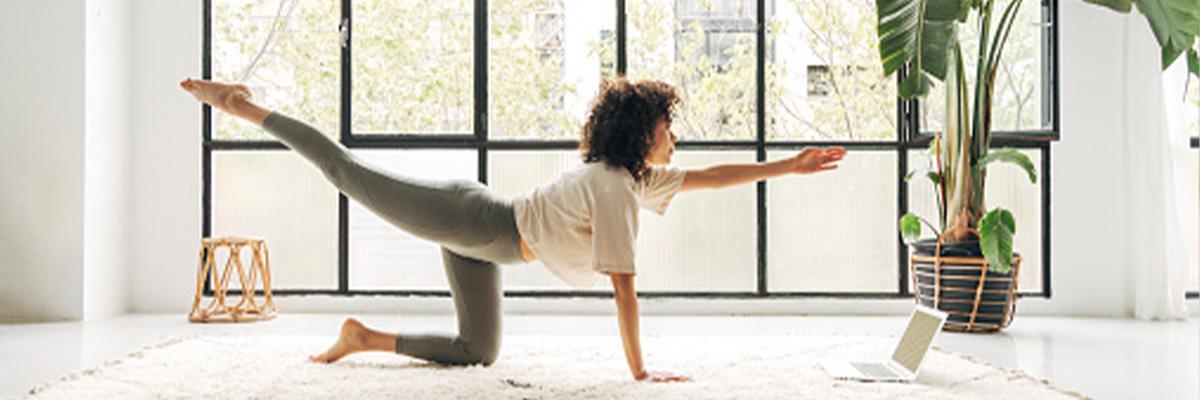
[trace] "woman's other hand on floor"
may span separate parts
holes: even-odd
[[[795,156],[791,158],[792,166],[792,172],[799,174],[806,174],[837,169],[838,167],[837,163],[844,158],[846,151],[843,147],[839,146],[824,148],[807,147]]]
[[[637,380],[643,382],[663,383],[670,382],[690,382],[691,378],[687,376],[683,375],[659,371],[650,371],[642,374]]]

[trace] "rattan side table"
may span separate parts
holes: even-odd
[[[227,237],[202,238],[197,273],[196,290],[189,320],[193,322],[246,322],[272,319],[277,311],[271,292],[271,273],[269,263],[269,252],[265,242],[262,238],[226,236]],[[242,296],[241,301],[232,306],[226,304],[229,281],[236,270]],[[211,278],[212,300],[207,307],[201,307],[205,278]],[[228,255],[223,267],[218,270],[216,257],[217,249],[228,248]],[[249,248],[252,252],[252,259],[249,268],[244,267],[241,261],[240,253],[243,248]],[[260,277],[264,296],[262,304],[255,300],[256,290]]]

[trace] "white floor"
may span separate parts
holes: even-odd
[[[1160,323],[1110,319],[1079,319],[1021,316],[1005,333],[992,335],[942,334],[936,344],[945,349],[966,353],[1005,367],[1021,369],[1033,375],[1047,378],[1060,387],[1076,390],[1095,398],[1200,399],[1200,321]],[[31,387],[74,370],[95,366],[171,336],[212,333],[273,334],[304,334],[335,335],[344,315],[330,314],[283,315],[272,321],[240,325],[218,324],[213,325],[189,324],[182,315],[131,315],[88,323],[0,324],[0,397],[21,396]],[[835,334],[898,335],[906,319],[901,317],[684,317],[642,316],[642,334],[648,335],[728,334],[733,341],[739,335],[797,333],[818,335]],[[514,314],[505,318],[505,335],[539,334],[608,333],[617,335],[614,317],[523,316]],[[454,327],[453,316],[358,315],[369,326],[408,332],[450,331]]]

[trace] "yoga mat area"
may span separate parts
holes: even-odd
[[[514,335],[505,337],[499,360],[491,366],[445,366],[388,353],[357,353],[330,365],[307,362],[307,355],[324,351],[336,338],[329,336],[296,336],[232,335],[175,337],[91,369],[76,372],[33,388],[25,398],[39,399],[121,398],[270,399],[314,398],[319,399],[671,399],[902,399],[1062,399],[1087,398],[1082,394],[1058,388],[1041,379],[936,348],[930,351],[916,383],[864,383],[832,380],[817,364],[822,358],[888,358],[897,341],[896,337],[788,335],[672,336],[644,336],[643,357],[650,370],[686,374],[694,380],[686,383],[648,383],[631,381],[618,336],[552,336]]]

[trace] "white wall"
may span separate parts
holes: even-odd
[[[156,1],[135,1],[133,12],[132,104],[135,111],[133,118],[132,172],[131,267],[130,286],[133,309],[137,311],[188,311],[194,293],[196,260],[201,232],[201,118],[199,105],[177,85],[184,77],[200,77],[202,49],[202,2],[189,0]]]
[[[83,1],[0,2],[0,69],[6,76],[0,83],[0,116],[3,145],[0,151],[0,228],[0,320],[13,321],[98,319],[119,314],[128,310],[129,197],[130,77],[130,4],[128,0]]]
[[[1120,84],[1124,71],[1120,57],[1125,41],[1125,24],[1129,17],[1076,0],[1060,1],[1061,127],[1063,139],[1052,146],[1051,162],[1052,206],[1052,291],[1054,308],[1081,315],[1129,315],[1132,305],[1126,278],[1124,260],[1126,251],[1120,227],[1124,220],[1102,230],[1107,234],[1095,234],[1098,216],[1107,216],[1108,221],[1125,209],[1120,189],[1126,185],[1119,156],[1123,122],[1123,96]]]
[[[1119,216],[1106,219],[1103,226],[1097,226],[1097,216],[1111,216],[1125,208],[1119,194],[1125,185],[1119,153],[1124,115],[1120,80],[1124,72],[1119,50],[1124,44],[1126,19],[1139,20],[1140,16],[1125,17],[1078,0],[1063,0],[1060,5],[1062,140],[1052,145],[1052,263],[1053,299],[1022,299],[1020,313],[1102,316],[1131,316],[1128,251],[1121,236],[1124,222]],[[174,85],[181,77],[198,75],[201,55],[201,9],[198,1],[140,1],[134,5],[133,100],[135,108],[133,158],[133,243],[137,243],[132,269],[133,308],[137,311],[186,312],[190,305],[200,228],[200,108]],[[764,304],[752,301],[648,301],[643,309],[649,313],[691,311],[794,313],[843,313],[902,312],[912,300],[848,302],[817,299],[776,301]],[[393,310],[449,312],[449,299],[407,299],[359,297],[329,301],[311,297],[282,299],[283,311],[320,310],[332,311]],[[505,303],[508,311],[544,311],[575,307],[588,312],[611,312],[610,300],[530,301],[521,299]]]
[[[0,6],[0,69],[5,76],[0,81],[0,141],[0,243],[0,320],[78,319],[82,317],[83,195],[84,163],[84,56],[84,5],[79,1],[42,1],[30,2],[2,1]]]
[[[131,8],[129,0],[92,0],[86,4],[86,42],[85,105],[84,206],[83,281],[84,319],[96,319],[121,314],[128,309],[129,219],[131,120]]]

